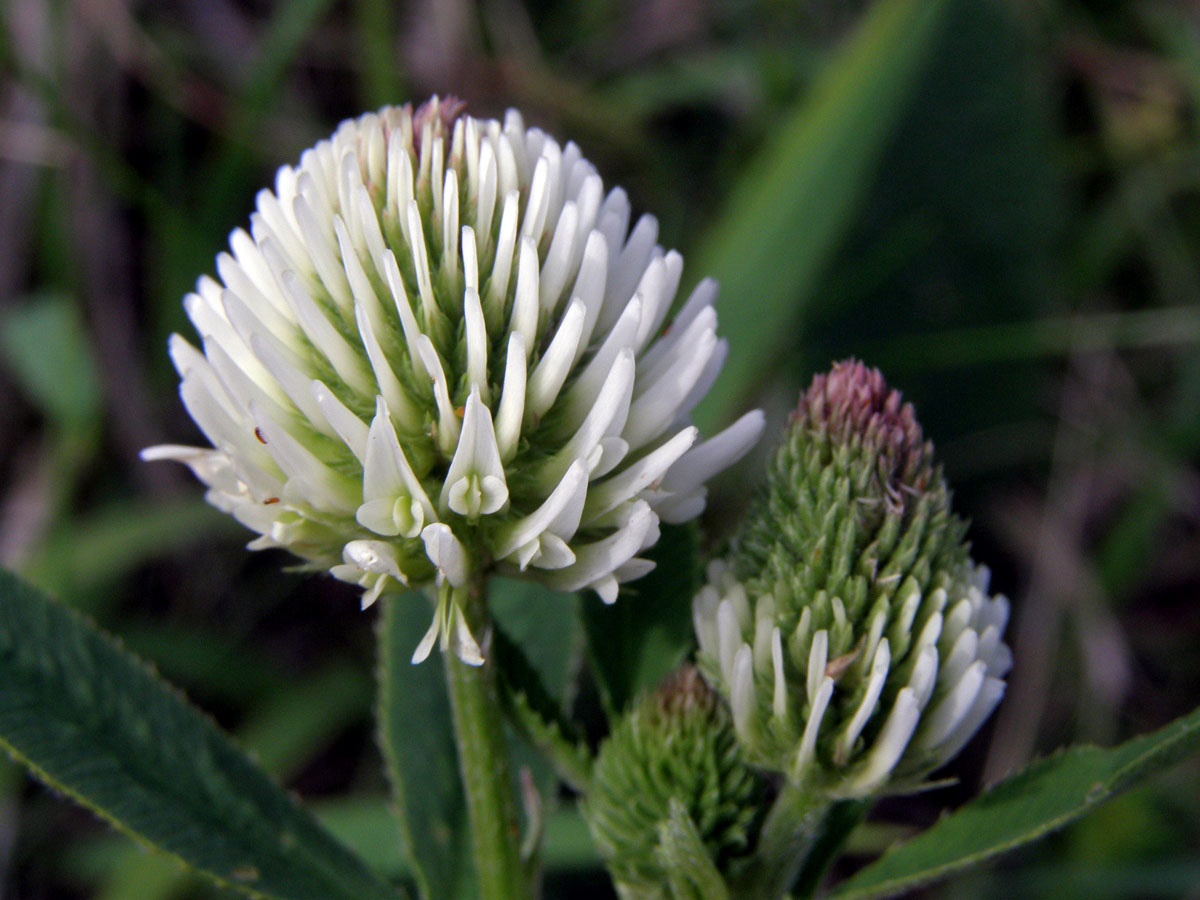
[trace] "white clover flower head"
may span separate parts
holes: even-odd
[[[656,220],[645,214],[630,228],[630,203],[621,188],[609,189],[573,142],[563,146],[510,111],[502,122],[464,116],[459,101],[433,99],[419,108],[389,107],[347,122],[276,175],[274,190],[261,190],[248,230],[236,229],[216,263],[219,280],[204,276],[184,305],[203,343],[199,350],[177,335],[169,341],[185,406],[213,447],[152,446],[142,457],[183,461],[208,487],[207,499],[260,535],[250,548],[281,547],[363,589],[364,607],[391,587],[444,581],[459,587],[486,570],[524,575],[566,592],[589,588],[611,603],[619,586],[653,568],[640,554],[657,540],[660,522],[684,522],[703,511],[706,480],[748,451],[762,431],[762,413],[751,412],[708,441],[701,441],[689,415],[716,378],[727,347],[716,335],[715,283],[705,279],[672,316],[683,258],[658,246]],[[482,658],[459,609],[441,607],[415,658],[426,656],[439,636],[469,663]]]
[[[1010,608],[1005,597],[988,595],[989,571],[970,561],[964,523],[951,513],[949,491],[913,411],[874,369],[849,361],[816,378],[801,400],[788,433],[769,470],[767,484],[740,531],[733,556],[710,563],[707,582],[692,604],[701,668],[729,701],[735,727],[753,762],[835,797],[865,797],[890,787],[908,787],[952,758],[984,723],[1002,697],[1012,655],[1002,639]]]

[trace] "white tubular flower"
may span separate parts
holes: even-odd
[[[605,192],[600,176],[572,142],[562,146],[510,110],[503,122],[461,116],[461,102],[435,98],[416,110],[392,107],[349,121],[277,174],[274,190],[261,190],[248,230],[237,229],[217,261],[218,281],[204,276],[184,303],[203,350],[174,335],[170,344],[185,405],[213,447],[153,446],[142,457],[183,461],[208,488],[207,499],[261,535],[251,547],[282,547],[364,590],[364,606],[395,585],[460,584],[491,570],[523,575],[565,590],[593,589],[611,603],[621,582],[642,576],[652,566],[638,555],[655,542],[661,521],[682,522],[703,510],[705,481],[746,452],[762,432],[762,414],[753,412],[705,442],[688,418],[721,369],[726,345],[716,337],[715,284],[704,280],[672,319],[670,313],[683,270],[680,254],[658,247],[656,220],[644,215],[630,228],[630,203],[620,187]],[[467,661],[480,661],[479,648],[456,609],[439,609],[420,657],[440,638]]]
[[[988,594],[989,573],[969,560],[964,525],[950,512],[949,491],[914,415],[876,371],[848,362],[817,378],[801,402],[759,502],[742,527],[732,560],[715,560],[692,607],[702,669],[729,702],[735,727],[752,762],[783,774],[792,782],[838,797],[863,797],[891,788],[909,787],[951,759],[983,724],[1002,697],[1012,655],[1002,638],[1008,615],[1008,600]]]

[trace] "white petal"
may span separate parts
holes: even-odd
[[[722,673],[727,682],[731,682],[735,654],[743,642],[742,631],[731,601],[725,598],[718,606],[716,620],[718,639],[719,660]]]
[[[539,270],[536,246],[532,238],[522,236],[519,255],[516,287],[509,327],[510,331],[521,335],[528,351],[536,345],[539,314]]]
[[[576,432],[558,452],[543,463],[539,477],[541,482],[547,485],[557,483],[570,465],[575,459],[587,457],[609,431],[610,426],[616,421],[623,420],[629,407],[635,373],[635,363],[632,352],[626,349],[619,354],[591,410]]]
[[[834,689],[834,680],[826,676],[820,684],[812,700],[799,747],[792,765],[791,777],[793,781],[799,781],[814,757],[817,738]]]
[[[571,274],[575,256],[575,244],[578,221],[578,210],[574,202],[568,202],[564,207],[558,221],[540,273],[539,298],[541,308],[544,314],[552,316],[556,312],[568,278]]]
[[[575,429],[590,412],[619,354],[625,351],[632,353],[631,345],[641,317],[641,303],[635,298],[625,309],[617,323],[582,372],[576,378],[565,396],[566,403],[563,413],[563,429]]]
[[[411,664],[418,664],[425,661],[429,656],[438,638],[441,628],[441,617],[438,612],[435,612],[432,622],[416,648],[411,658]]]
[[[816,693],[825,677],[828,658],[828,630],[821,629],[813,637],[808,661],[806,689],[810,703],[815,699]]]
[[[394,254],[389,250],[384,259],[386,279],[398,314],[406,343],[412,348],[422,334],[403,284],[403,280]],[[420,374],[423,370],[417,366],[413,366],[414,372]]]
[[[693,599],[693,622],[699,648],[701,653],[715,658],[718,651],[718,643],[716,621],[717,610],[720,600],[718,592],[711,584],[705,584]]]
[[[494,312],[496,322],[503,313],[513,264],[516,246],[519,211],[519,195],[515,190],[507,193],[503,206],[496,246],[496,253],[488,289],[487,302],[488,312]],[[490,314],[489,321],[493,321]]]
[[[482,244],[485,248],[491,245],[491,227],[494,214],[497,194],[497,172],[495,155],[490,142],[484,141],[481,146],[479,157],[479,188],[477,193],[475,231],[480,235]]]
[[[440,523],[435,523],[425,527],[421,535],[425,544],[427,556],[450,585],[454,587],[464,587],[469,579],[469,564],[466,551],[447,525]]]
[[[875,790],[885,782],[904,752],[920,717],[920,710],[912,688],[906,687],[900,690],[890,713],[872,746],[865,756],[862,769],[853,776],[846,789],[864,794]]]
[[[371,395],[375,392],[372,380],[366,373],[360,354],[355,351],[325,316],[294,273],[285,272],[283,278],[285,291],[299,322],[313,344],[327,358],[340,378],[360,394]]]
[[[477,389],[473,389],[466,404],[462,428],[456,451],[445,478],[439,505],[471,518],[496,512],[508,502],[508,492],[504,478],[504,471],[490,412],[481,400]],[[464,496],[455,497],[456,486],[472,479],[476,481],[481,494],[475,501],[464,502]]]
[[[876,711],[890,665],[890,653],[887,639],[882,639],[875,653],[866,689],[852,718],[839,735],[834,746],[834,759],[840,765],[844,765],[849,759],[854,749],[854,745],[868,720]]]
[[[567,309],[550,344],[529,378],[526,403],[526,417],[535,423],[553,404],[572,367],[581,338],[586,310],[582,301],[574,300]]]
[[[652,215],[642,215],[619,253],[611,254],[610,269],[606,287],[604,308],[597,326],[602,333],[607,331],[619,314],[622,307],[632,295],[653,255],[658,233],[658,222]],[[619,241],[608,240],[610,248],[621,245]]]
[[[468,225],[462,227],[461,242],[463,262],[464,284],[466,290],[478,293],[479,287],[478,255],[474,229]]]
[[[417,281],[419,295],[427,327],[436,308],[436,302],[433,294],[427,250],[419,209],[415,200],[410,200],[405,215],[408,231],[408,238]]]
[[[713,353],[717,340],[712,331],[705,333],[690,356],[682,358],[654,383],[645,388],[643,393],[632,402],[625,427],[621,434],[635,450],[654,439],[670,427],[678,410],[679,404],[690,391]]]
[[[467,624],[462,610],[455,604],[452,611],[453,649],[456,655],[460,660],[468,665],[477,666],[483,665],[484,659],[480,647],[472,635]]]
[[[361,464],[365,461],[368,426],[345,406],[330,390],[325,384],[315,379],[312,383],[312,392],[324,418],[355,455]]]
[[[778,719],[783,720],[787,714],[787,688],[782,646],[781,632],[778,627],[773,627],[771,635],[771,659],[774,684],[773,697],[773,714]]]
[[[986,678],[986,664],[980,660],[969,667],[962,677],[941,700],[926,713],[917,743],[917,749],[929,749],[935,747],[946,739],[960,723],[974,705]]]
[[[457,173],[451,168],[446,172],[444,184],[442,208],[439,214],[442,224],[442,269],[443,277],[451,281],[458,276],[458,250],[459,226],[458,219],[459,207]]]
[[[506,462],[511,460],[517,449],[522,426],[527,380],[527,349],[523,338],[514,332],[509,338],[506,360],[505,374],[495,426],[501,459]]]
[[[343,549],[343,555],[346,560],[365,572],[388,575],[403,583],[407,583],[407,579],[400,569],[396,558],[394,546],[388,542],[373,540],[356,540],[347,543]]]
[[[330,468],[315,456],[281,426],[269,417],[254,409],[255,422],[266,443],[266,448],[282,470],[289,475],[289,482],[300,483],[305,501],[315,508],[342,514],[352,514],[359,504],[356,486]]]
[[[376,329],[363,306],[359,305],[356,309],[356,323],[374,373],[379,393],[385,400],[405,429],[416,432],[424,425],[423,415],[400,382],[382,350],[376,335]]]
[[[517,549],[533,540],[549,528],[554,521],[580,493],[586,491],[587,473],[584,462],[577,460],[569,468],[560,482],[537,510],[501,530],[498,536],[494,553],[499,558],[507,557]]]
[[[730,689],[730,706],[736,732],[745,740],[751,740],[751,728],[755,714],[755,700],[752,652],[748,644],[743,643],[737,651],[733,662]]]
[[[586,312],[580,343],[573,364],[578,363],[583,356],[590,341],[603,304],[608,265],[608,250],[603,235],[597,231],[593,231],[588,236],[579,270],[572,292],[574,298],[584,303]]]
[[[616,507],[620,502],[633,497],[659,478],[693,444],[699,433],[697,428],[692,427],[683,430],[668,441],[620,473],[591,488],[584,514],[586,521],[590,522]]]
[[[557,590],[571,591],[590,586],[596,588],[609,574],[632,558],[642,547],[644,538],[657,524],[657,518],[646,503],[640,502],[633,510],[629,520],[624,527],[609,537],[592,543],[574,547],[577,560],[572,566],[547,574],[543,581]]]
[[[327,236],[323,230],[318,217],[306,197],[300,196],[294,200],[294,212],[304,239],[305,248],[324,287],[344,316],[348,317],[353,303],[349,285],[329,239],[332,235]]]
[[[979,729],[991,714],[1005,694],[1005,684],[1001,679],[988,677],[981,687],[974,703],[971,708],[958,724],[944,739],[941,745],[936,748],[935,766],[939,766],[955,756]]]
[[[468,383],[479,392],[482,398],[486,401],[489,394],[487,360],[488,340],[485,318],[479,296],[475,289],[469,288],[464,292],[464,319],[466,342]]]
[[[450,397],[447,378],[439,356],[431,340],[423,334],[418,337],[414,347],[421,362],[433,383],[435,399],[439,414],[437,426],[437,442],[443,453],[449,454],[455,450],[459,440],[460,424]]]

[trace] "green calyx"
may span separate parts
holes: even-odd
[[[584,804],[585,815],[595,839],[623,898],[675,898],[682,888],[670,870],[676,867],[680,832],[705,852],[688,875],[692,883],[720,882],[754,847],[763,804],[764,782],[744,761],[726,706],[690,665],[678,671],[654,692],[642,697],[602,745],[593,772],[592,788]]]

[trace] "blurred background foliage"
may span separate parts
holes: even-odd
[[[283,557],[244,552],[245,533],[201,502],[199,488],[182,469],[139,464],[139,447],[200,438],[179,404],[164,342],[173,329],[191,335],[179,301],[250,212],[256,191],[343,118],[385,104],[455,92],[480,116],[518,106],[530,121],[578,142],[606,177],[661,220],[661,242],[683,250],[692,282],[707,272],[722,278],[721,318],[733,361],[702,416],[709,428],[755,402],[768,408],[775,435],[800,386],[833,359],[854,354],[878,366],[911,399],[940,451],[980,558],[994,566],[994,585],[1013,597],[1015,670],[1000,714],[955,768],[959,785],[882,806],[856,838],[844,871],[1035,756],[1072,741],[1108,743],[1160,725],[1196,705],[1200,661],[1200,8],[1182,0],[876,0],[410,0],[4,0],[0,5],[0,561],[97,619],[189,693],[384,872],[404,873],[371,724],[374,615],[359,613],[355,592],[326,578],[278,575]],[[1193,760],[1054,838],[928,897],[1200,897],[1200,766]],[[218,896],[167,862],[135,848],[0,760],[0,897],[161,900]],[[579,820],[564,803],[548,823],[549,896],[611,896]],[[713,541],[738,511],[758,459],[719,483],[705,524]],[[564,698],[600,722],[597,692],[585,676]],[[578,642],[556,671],[579,670]]]

